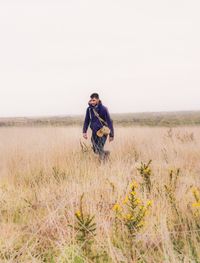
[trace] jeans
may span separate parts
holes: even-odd
[[[102,136],[104,137],[99,137],[96,135],[97,134],[93,132],[92,135],[91,139],[94,153],[99,154],[100,157],[103,157],[105,155],[104,146],[106,142],[107,138],[107,135]]]

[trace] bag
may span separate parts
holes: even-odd
[[[103,127],[96,132],[97,136],[99,137],[103,137],[105,134],[106,136],[110,134],[111,131],[110,130],[108,127],[108,126],[107,122],[102,119],[96,111],[94,108],[93,111],[95,115],[99,120],[103,126]]]
[[[110,134],[110,129],[106,126],[105,125],[100,129],[98,130],[96,134],[97,134],[98,137],[103,137],[105,134],[106,136]]]

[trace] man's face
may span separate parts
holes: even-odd
[[[99,103],[99,99],[95,98],[91,98],[90,100],[90,104],[93,106],[95,106]]]

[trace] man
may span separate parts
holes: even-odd
[[[108,151],[104,151],[104,146],[106,142],[108,135],[104,135],[101,137],[98,136],[97,133],[104,125],[105,122],[106,126],[110,129],[109,139],[109,143],[110,142],[114,140],[114,133],[113,124],[109,114],[108,109],[104,106],[99,98],[99,96],[97,93],[93,93],[90,97],[89,106],[87,109],[84,123],[83,128],[83,136],[86,140],[88,138],[87,134],[87,130],[89,125],[92,130],[92,135],[91,139],[94,153],[98,154],[101,160],[105,160],[108,157],[109,153]]]

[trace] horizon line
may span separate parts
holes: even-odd
[[[45,115],[27,115],[11,116],[7,116],[1,117],[0,115],[0,119],[13,119],[22,118],[26,119],[31,118],[53,118],[58,117],[56,118],[63,117],[80,117],[86,115],[84,114],[58,114],[52,115],[54,114],[48,115],[49,114]],[[111,115],[116,115],[141,114],[154,114],[173,113],[187,113],[200,112],[200,108],[199,110],[175,110],[151,111],[147,111],[129,112],[110,112]]]

